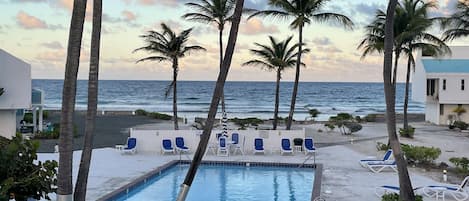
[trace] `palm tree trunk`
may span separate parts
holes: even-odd
[[[407,67],[406,77],[405,94],[404,104],[403,119],[403,129],[406,130],[409,128],[408,121],[408,111],[409,93],[410,78],[411,70],[411,60],[409,56]]]
[[[175,56],[175,58],[173,58],[173,115],[174,125],[174,129],[177,130],[179,129],[178,124],[177,107],[177,83],[178,65],[178,60]]]
[[[187,194],[194,179],[196,173],[207,147],[218,107],[218,106],[225,82],[229,71],[236,42],[237,38],[240,21],[244,3],[244,0],[237,0],[232,23],[225,56],[222,67],[220,71],[212,98],[207,120],[198,146],[191,164],[184,181],[182,185],[178,196],[177,201],[185,201]]]
[[[396,85],[397,79],[397,75],[398,63],[400,56],[400,51],[395,51],[395,58],[393,71],[393,75],[392,77],[393,77],[392,83],[395,87]]]
[[[273,130],[276,130],[277,128],[278,117],[279,105],[279,93],[280,83],[281,75],[281,71],[280,67],[277,71],[276,87],[275,94],[275,104],[274,115],[273,126]]]
[[[223,62],[223,30],[223,26],[220,26],[219,29],[219,50],[220,54],[219,57],[220,59],[219,64],[220,70],[221,70]],[[225,102],[224,91],[223,89],[221,99],[222,112],[224,115],[226,111]]]
[[[74,195],[74,201],[86,201],[86,196],[87,184],[92,154],[93,137],[94,135],[96,118],[98,97],[98,91],[100,47],[102,8],[102,0],[94,0],[93,9],[93,22],[91,44],[91,50],[90,65],[88,87],[88,107],[85,128],[84,145],[81,157],[81,160],[76,183]]]
[[[81,45],[83,32],[83,29],[87,0],[75,0],[73,6],[72,16],[70,28],[66,62],[65,69],[65,75],[62,96],[62,102],[60,126],[59,149],[59,164],[57,180],[57,201],[66,201],[73,200],[72,166],[73,156],[73,119],[75,107],[76,89],[77,75],[79,66]]]
[[[389,139],[390,143],[396,162],[398,171],[400,191],[400,200],[405,201],[415,201],[415,196],[412,187],[411,181],[408,173],[406,160],[404,158],[397,135],[396,130],[395,103],[395,85],[393,85],[392,72],[392,61],[394,34],[393,30],[394,24],[394,14],[397,3],[397,0],[390,0],[388,5],[386,18],[385,31],[385,52],[383,69],[384,87],[386,106],[386,120]]]
[[[302,45],[302,41],[303,25],[299,26],[299,39],[298,52],[296,69],[295,80],[292,95],[291,104],[289,114],[287,121],[286,130],[290,130],[292,125],[294,112],[299,82],[300,70],[301,65]]]

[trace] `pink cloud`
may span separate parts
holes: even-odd
[[[17,23],[20,26],[26,29],[46,29],[47,27],[47,25],[45,21],[39,19],[39,18],[29,15],[23,11],[19,11],[16,17]]]
[[[268,26],[264,25],[262,21],[258,19],[254,18],[246,22],[241,26],[240,27],[240,33],[247,35],[255,35],[269,33],[277,33],[280,31],[279,30],[276,26],[272,25]]]
[[[127,22],[134,21],[135,21],[137,17],[136,14],[130,11],[126,10],[122,11],[122,14],[124,21],[129,21]]]
[[[177,0],[137,0],[137,3],[143,5],[154,5],[159,4],[167,6],[175,7],[179,5],[178,4]]]

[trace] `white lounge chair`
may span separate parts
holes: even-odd
[[[255,138],[254,143],[254,154],[260,153],[264,154],[263,140],[262,138]]]
[[[176,150],[180,153],[189,153],[190,149],[189,148],[185,146],[184,139],[183,137],[177,137],[175,138],[176,146]]]
[[[163,139],[162,142],[162,154],[169,153],[175,153],[175,150],[170,139]]]
[[[231,137],[232,139],[232,143],[233,141],[232,145],[234,149],[233,154],[234,155],[238,150],[243,156],[244,154],[244,152],[240,143],[239,134],[237,133],[233,133]],[[244,146],[245,138],[243,135],[243,148]]]
[[[292,148],[291,147],[290,140],[286,138],[283,138],[281,141],[281,155],[284,155],[286,153],[292,154],[293,152]]]
[[[400,192],[400,188],[398,186],[384,185],[382,186],[376,187],[375,192],[376,195],[380,198],[385,194],[395,193],[399,194]],[[423,188],[421,187],[417,187],[413,189],[415,194],[419,194],[418,191]]]
[[[127,140],[127,144],[121,149],[121,153],[123,154],[128,153],[135,154],[136,152],[137,141],[136,138],[128,138]]]
[[[226,137],[220,137],[219,140],[219,144],[217,154],[219,156],[228,156],[229,154],[229,148],[228,148],[226,140],[227,140]]]
[[[448,195],[458,201],[463,201],[468,199],[469,195],[467,189],[469,181],[469,176],[467,176],[462,182],[460,185],[434,185],[426,186],[423,188],[423,192],[426,196],[431,197],[432,197],[437,199],[442,198],[444,201],[447,194]]]
[[[366,167],[367,163],[372,162],[381,162],[390,160],[392,156],[392,149],[388,149],[390,150],[387,150],[382,159],[364,159],[359,161],[360,164],[364,167]]]
[[[387,168],[388,168],[397,172],[397,168],[396,163],[394,160],[389,160],[385,161],[372,161],[365,163],[364,162],[364,166],[368,168],[370,170],[375,173],[378,173],[382,171]]]
[[[312,138],[306,138],[304,141],[304,146],[305,154],[307,154],[311,153],[315,154],[316,150],[316,147],[314,146],[314,142]]]

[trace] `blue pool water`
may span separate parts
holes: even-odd
[[[314,169],[307,168],[267,167],[251,167],[223,165],[224,166],[201,165],[188,195],[187,201],[291,201],[307,201],[311,200],[314,177]],[[129,193],[128,195],[117,200],[138,201],[148,201],[152,200],[157,201],[172,201],[176,200],[180,185],[184,179],[189,166],[187,165],[176,165],[162,173],[162,174],[146,184]]]

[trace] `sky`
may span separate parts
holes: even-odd
[[[188,44],[204,46],[208,51],[193,53],[180,60],[179,80],[216,80],[218,73],[218,32],[215,25],[186,21],[180,17],[184,14],[193,11],[183,3],[198,0],[103,0],[103,24],[101,43],[100,79],[109,80],[172,80],[171,63],[162,63],[152,62],[134,63],[139,59],[150,55],[144,52],[132,53],[136,49],[145,45],[139,36],[150,30],[161,31],[160,24],[164,22],[177,32],[190,28],[194,29]],[[382,82],[382,55],[373,55],[361,60],[361,53],[356,47],[364,35],[363,27],[370,22],[377,9],[385,10],[387,1],[379,0],[350,0],[344,1],[332,0],[327,2],[323,11],[343,14],[351,18],[355,25],[354,30],[347,30],[337,24],[325,23],[313,23],[305,27],[304,39],[311,52],[302,58],[307,67],[301,69],[300,81],[317,82]],[[31,64],[33,79],[63,79],[64,73],[66,53],[73,0],[0,0],[0,41],[0,48]],[[269,35],[281,40],[293,35],[297,42],[297,31],[289,28],[290,20],[282,20],[267,18],[254,18],[248,21],[243,17],[241,24],[237,44],[228,78],[229,81],[275,81],[275,72],[270,72],[255,66],[242,66],[241,64],[255,57],[249,53],[249,49],[255,48],[254,43],[268,44]],[[91,33],[92,0],[88,0],[87,15],[83,37],[79,79],[87,79],[89,64]],[[439,8],[431,11],[434,15],[445,16],[451,14],[454,10],[457,0],[438,0]],[[267,0],[245,0],[245,7],[259,9],[268,9]],[[294,68],[283,72],[282,81],[294,81]],[[462,39],[448,43],[452,45],[469,45],[468,40]],[[405,79],[403,66],[397,79],[401,82]],[[224,41],[228,40],[229,26],[224,33]],[[435,29],[434,34],[440,37],[441,31]]]

